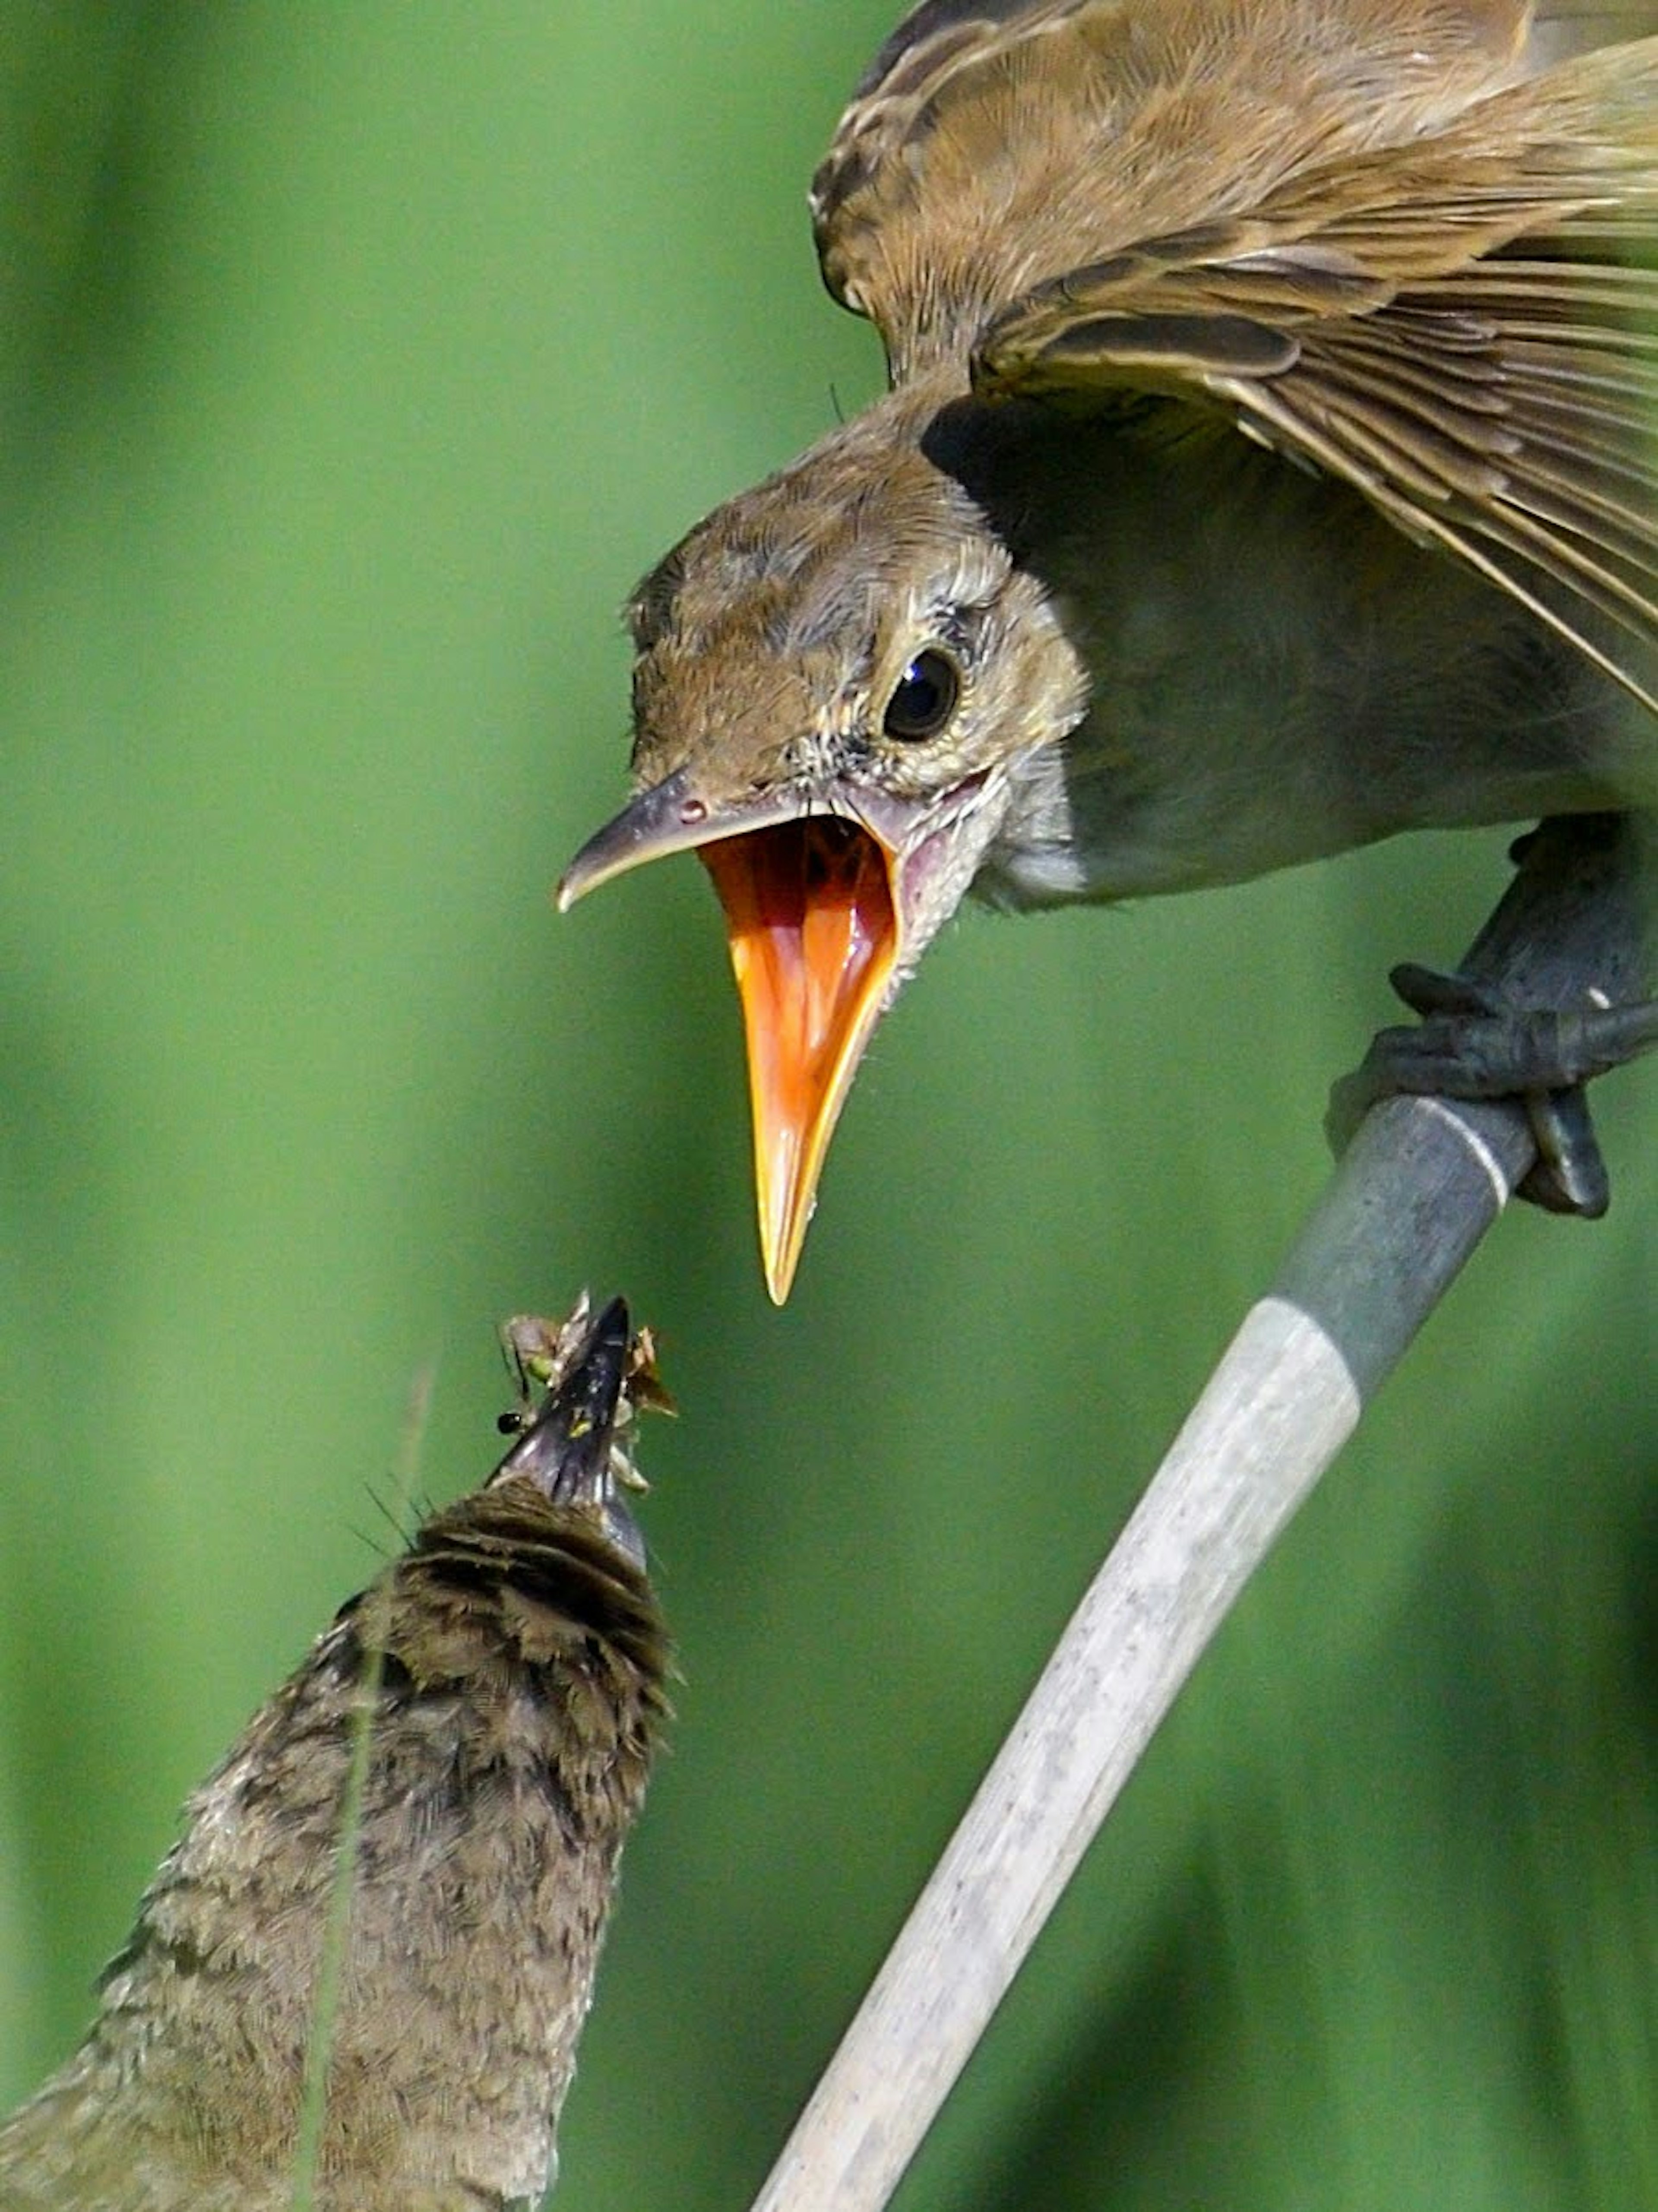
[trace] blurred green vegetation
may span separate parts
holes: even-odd
[[[390,1540],[378,1511],[412,1376],[436,1362],[429,1491],[468,1487],[490,1462],[499,1316],[620,1286],[659,1329],[685,1419],[648,1437],[649,1530],[683,1656],[679,1727],[638,1838],[566,2128],[562,2205],[744,2206],[1040,1661],[1218,1350],[1321,1183],[1323,1090],[1390,1011],[1381,979],[1394,957],[1455,958],[1504,880],[1502,836],[1421,841],[1223,896],[953,933],[881,1038],[845,1122],[793,1304],[768,1309],[754,1255],[737,1019],[710,892],[690,863],[646,872],[558,922],[546,886],[623,791],[627,659],[613,611],[637,574],[708,503],[780,462],[876,386],[878,347],[818,291],[802,210],[804,180],[896,0],[349,5],[13,0],[0,63],[0,2109],[67,2051],[185,1791]],[[1658,1835],[1651,1073],[1604,1086],[1616,1210],[1593,1230],[1520,1212],[1501,1225],[1230,1625],[1105,1833],[905,2190],[905,2207],[1608,2212],[1658,2203]]]

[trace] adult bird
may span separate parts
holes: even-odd
[[[647,858],[696,849],[722,900],[748,1034],[762,1249],[774,1297],[790,1286],[829,1135],[876,1020],[965,894],[1019,909],[1235,881],[1406,830],[1646,805],[1658,799],[1658,502],[1649,434],[1658,361],[1647,331],[1658,278],[1625,262],[1658,220],[1658,45],[1629,8],[1501,0],[926,0],[883,46],[843,118],[811,191],[817,248],[829,290],[880,330],[890,389],[780,473],[709,514],[647,576],[633,599],[635,798],[571,864],[560,903]]]

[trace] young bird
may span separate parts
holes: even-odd
[[[104,1976],[100,2016],[77,2054],[0,2130],[0,2207],[6,2212],[289,2212],[295,2203],[307,2069],[324,2038],[325,2099],[311,2203],[318,2212],[478,2212],[538,2204],[553,2172],[558,2112],[571,2075],[622,1845],[640,1805],[664,1705],[666,1644],[636,1527],[616,1488],[632,1482],[632,1409],[661,1395],[621,1299],[591,1321],[585,1299],[562,1329],[515,1325],[521,1377],[546,1382],[546,1397],[484,1486],[424,1521],[404,1554],[346,1607],[187,1806],[185,1832],[149,1889],[130,1941]],[[350,1893],[331,2018],[321,1997],[343,1855]],[[364,1700],[370,1735],[359,1826],[341,1832]]]
[[[1658,218],[1658,37],[1574,52],[1639,27],[1639,9],[1514,0],[926,0],[876,56],[812,185],[816,243],[829,290],[879,328],[891,374],[889,393],[780,472],[698,524],[635,593],[634,800],[572,863],[560,904],[643,859],[695,848],[722,899],[748,1034],[762,1241],[772,1296],[789,1288],[829,1135],[875,1021],[964,894],[1018,909],[1234,881],[1409,829],[1643,805],[1658,799],[1658,504],[1649,432],[1658,359],[1643,322],[1658,303],[1658,277],[1623,263]]]

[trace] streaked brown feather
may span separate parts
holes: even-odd
[[[1232,228],[1232,249],[1182,263],[1167,240],[1055,278],[1001,310],[978,340],[974,375],[981,392],[1070,397],[1139,382],[1227,406],[1245,428],[1350,481],[1412,536],[1432,538],[1510,590],[1649,705],[1658,629],[1658,475],[1643,409],[1653,392],[1658,276],[1600,257],[1658,231],[1658,40],[1570,63],[1486,100],[1428,142],[1377,149],[1295,176]],[[1588,611],[1626,640],[1620,647],[1583,619]]]
[[[1134,243],[1249,210],[1297,171],[1338,155],[1435,129],[1519,73],[1527,9],[1515,0],[1046,0],[972,8],[937,0],[902,23],[866,75],[814,179],[811,203],[824,277],[837,296],[878,323],[900,378],[936,351],[941,325],[983,318],[1037,282]],[[1046,149],[1039,165],[1016,157],[1034,139]]]

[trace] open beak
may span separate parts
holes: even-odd
[[[616,1442],[630,1419],[641,1338],[631,1328],[629,1306],[618,1297],[608,1304],[574,1346],[559,1347],[556,1364],[548,1375],[546,1396],[491,1478],[495,1483],[517,1475],[529,1478],[553,1506],[582,1508],[598,1519],[608,1540],[641,1572],[647,1564],[643,1540],[630,1511],[617,1494],[618,1471],[627,1478],[631,1463]],[[571,1322],[582,1319],[586,1297]]]
[[[601,882],[647,860],[695,848],[711,875],[722,905],[746,1032],[761,1244],[767,1285],[775,1304],[785,1302],[794,1276],[830,1138],[896,970],[902,940],[895,848],[858,822],[831,811],[801,815],[799,797],[718,812],[695,799],[682,772],[642,794],[579,853],[557,890],[561,910]]]
[[[866,1044],[885,1002],[898,951],[898,929],[887,849],[858,823],[834,816],[813,816],[719,840],[699,850],[721,901],[746,1032],[761,1244],[768,1290],[776,1304],[786,1301],[796,1270],[829,1143]]]

